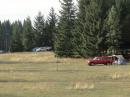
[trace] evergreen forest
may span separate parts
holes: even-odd
[[[23,22],[19,20],[12,22],[9,21],[11,20],[6,20],[2,22],[0,20],[0,50],[2,50],[6,52],[19,52],[32,51],[33,48],[38,47],[52,47],[52,48],[56,55],[60,56],[73,57],[71,56],[90,57],[105,54],[114,54],[118,52],[120,50],[130,49],[130,0],[78,0],[76,4],[73,0],[60,0],[61,8],[59,11],[59,14],[55,13],[55,9],[51,8],[47,18],[44,17],[44,13],[40,12],[39,11],[33,22],[30,18],[31,16],[26,18]]]

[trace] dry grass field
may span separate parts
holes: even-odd
[[[55,58],[53,53],[51,52],[47,52],[43,53],[17,53],[1,54],[0,57],[0,97],[130,97],[130,64],[122,66],[121,65],[103,66],[104,65],[96,66],[88,66],[85,59],[60,58]]]

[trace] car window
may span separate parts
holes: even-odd
[[[103,60],[108,60],[108,58],[103,58]]]
[[[101,58],[96,57],[92,60],[101,60]]]
[[[103,58],[103,60],[112,60],[112,58],[110,57],[105,57],[107,58]]]
[[[97,60],[97,57],[96,57],[92,60]]]
[[[96,57],[92,60],[112,60],[112,57]]]

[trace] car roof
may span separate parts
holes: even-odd
[[[109,58],[113,56],[111,56],[95,56],[98,58]]]

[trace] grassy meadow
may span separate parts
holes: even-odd
[[[44,52],[42,53],[18,53],[0,54],[0,97],[130,97],[130,65],[123,65],[125,66],[118,65],[106,66],[102,65],[96,66],[88,66],[86,63],[87,59],[83,59],[61,58],[57,58],[53,57],[56,56],[51,52]]]

